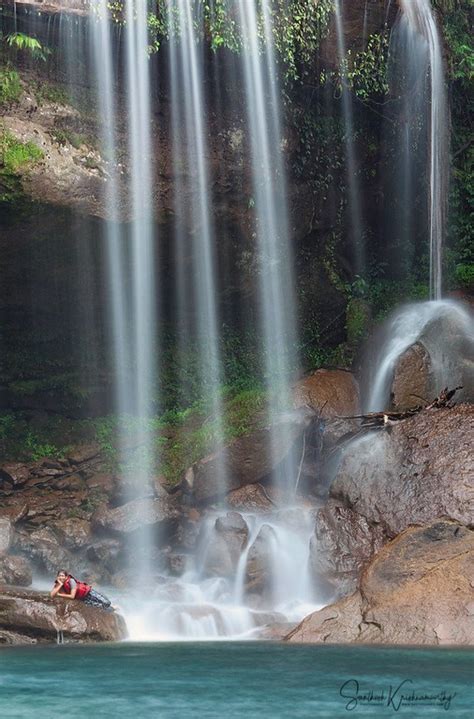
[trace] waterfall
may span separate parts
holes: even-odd
[[[256,638],[269,625],[285,626],[300,621],[303,617],[321,607],[313,587],[309,558],[311,539],[314,527],[314,510],[293,507],[267,515],[241,514],[248,531],[248,538],[237,559],[231,575],[217,577],[207,565],[207,560],[217,542],[216,521],[222,516],[216,513],[208,515],[204,521],[196,552],[190,559],[190,566],[181,576],[164,578],[147,599],[134,598],[132,602],[126,598],[120,603],[124,608],[131,639],[141,641],[200,639]],[[265,580],[259,596],[250,593],[247,584],[249,567],[252,563],[251,554],[258,545],[259,568]]]
[[[429,181],[429,232],[430,254],[430,291],[432,299],[440,299],[442,292],[442,253],[447,206],[448,164],[448,150],[449,144],[447,100],[446,95],[441,41],[431,6],[430,0],[400,0],[403,14],[397,32],[412,34],[406,46],[412,50],[406,60],[409,73],[416,73],[422,84],[429,75],[429,99],[428,103],[429,119],[428,123],[429,139],[428,173]],[[413,94],[409,100],[417,102],[418,95]]]
[[[346,53],[345,40],[343,30],[343,9],[341,4],[342,0],[335,0],[335,15],[338,53],[341,73],[342,100],[344,121],[347,175],[349,190],[349,204],[352,240],[356,273],[363,276],[365,269],[365,252],[361,200],[358,173],[358,167],[354,137],[354,122],[352,101],[350,89],[348,89],[345,69]]]
[[[118,438],[120,459],[123,464],[124,493],[130,500],[148,494],[152,468],[152,438],[145,422],[152,410],[151,402],[156,399],[156,385],[154,373],[154,353],[156,318],[156,302],[154,280],[154,234],[152,212],[152,180],[153,170],[151,140],[150,81],[149,74],[146,0],[128,0],[125,5],[125,99],[129,168],[125,192],[121,186],[122,180],[118,157],[122,147],[117,143],[118,124],[117,95],[115,88],[112,23],[107,1],[101,0],[97,7],[96,18],[92,18],[93,57],[97,82],[98,104],[102,118],[101,129],[102,148],[107,170],[106,198],[107,220],[105,230],[108,283],[108,303],[111,331],[110,345],[114,372],[114,405],[119,418]],[[148,572],[151,538],[144,524],[128,547],[130,568],[143,574]],[[125,227],[121,215],[125,209],[130,219]],[[130,452],[134,452],[134,464],[130,466]]]
[[[283,142],[280,117],[278,87],[273,46],[273,31],[268,0],[261,2],[261,15],[259,19],[256,3],[245,0],[238,0],[237,11],[243,46],[240,59],[243,65],[247,116],[252,168],[252,204],[255,208],[255,229],[258,253],[258,274],[260,301],[260,321],[265,370],[269,400],[269,421],[273,419],[278,411],[289,406],[289,386],[292,374],[298,368],[295,347],[295,322],[293,260],[290,245],[290,230],[288,221],[286,183],[283,155]],[[275,428],[271,440],[272,450],[279,442],[279,433]],[[285,477],[284,481],[294,485],[294,478]]]
[[[167,7],[170,30],[170,59],[171,111],[173,130],[173,167],[177,170],[180,180],[175,192],[175,211],[178,217],[177,237],[178,248],[182,250],[186,230],[191,236],[192,256],[191,293],[187,287],[184,273],[178,269],[178,312],[185,315],[191,306],[195,308],[200,377],[203,393],[209,402],[216,429],[216,448],[223,440],[222,403],[220,393],[222,382],[216,289],[217,274],[215,266],[215,252],[216,240],[210,204],[211,194],[207,165],[206,128],[208,123],[205,111],[202,58],[199,52],[199,40],[195,25],[199,28],[199,19],[193,16],[193,3],[189,0],[169,0]],[[226,486],[226,470],[222,461],[219,471],[223,491]],[[181,333],[185,322],[178,316],[177,321]],[[183,257],[177,257],[178,268],[183,264]],[[187,181],[181,180],[185,168]]]
[[[374,362],[374,371],[367,389],[366,412],[382,411],[389,407],[391,383],[396,362],[409,347],[421,340],[427,350],[431,360],[432,382],[437,392],[447,386],[451,388],[463,384],[464,358],[474,357],[474,321],[468,309],[451,300],[439,300],[408,305],[397,310],[387,322],[384,329],[384,339],[381,343]],[[434,332],[428,330],[433,323],[436,323]]]

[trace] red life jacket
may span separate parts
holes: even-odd
[[[76,583],[76,593],[75,598],[81,600],[85,598],[89,593],[92,587],[85,583],[81,582],[76,579],[71,575],[69,575],[64,583],[62,588],[65,593],[70,594],[72,590],[71,584],[70,580],[73,579]]]

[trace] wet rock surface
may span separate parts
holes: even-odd
[[[474,643],[474,607],[473,603],[474,571],[474,532],[455,522],[439,520],[424,526],[407,529],[382,549],[362,573],[357,591],[352,595],[305,618],[286,638],[293,642],[340,643],[345,642],[364,643],[419,644],[441,645],[446,644],[466,645]]]
[[[116,613],[90,607],[78,600],[52,599],[45,593],[15,589],[7,587],[0,587],[0,644],[55,643],[58,639],[58,632],[62,632],[62,636],[65,642],[87,642],[116,641],[124,639],[127,635],[125,623],[122,617]]]
[[[273,426],[272,433],[269,428],[258,429],[247,435],[237,438],[226,447],[196,463],[187,473],[187,482],[192,493],[193,499],[198,505],[209,503],[231,491],[247,485],[260,483],[293,451],[299,447],[305,426],[298,416],[293,420]],[[273,431],[278,438],[271,452],[269,449]],[[226,467],[226,488],[223,487],[222,474],[222,467]]]
[[[382,523],[393,536],[412,523],[422,523],[442,515],[469,525],[474,515],[474,406],[464,404],[451,408],[428,410],[391,426],[390,430],[373,433],[349,446],[343,456],[339,469],[330,489],[331,497],[354,509],[371,523]]]
[[[392,405],[395,410],[404,410],[424,404],[431,397],[436,395],[437,389],[434,385],[430,357],[424,345],[418,342],[411,346],[401,355],[396,364],[391,389]]]
[[[474,515],[474,462],[473,458],[474,410],[473,405],[460,405],[455,407],[424,411],[408,419],[396,423],[386,431],[374,432],[347,445],[329,491],[330,499],[319,512],[315,529],[314,550],[311,554],[314,570],[324,576],[339,597],[353,590],[358,574],[380,547],[412,524],[422,524],[441,516],[469,525]]]
[[[326,419],[338,416],[349,416],[356,415],[359,411],[359,390],[357,381],[351,372],[343,370],[318,369],[298,382],[293,390],[294,404],[295,408],[305,407],[314,411],[319,417]]]
[[[234,575],[242,552],[247,542],[249,534],[249,530],[247,524],[241,515],[236,512],[230,512],[225,515],[216,519],[214,526],[214,531],[212,540],[208,545],[208,549],[204,561],[204,570],[206,574],[213,576],[230,576]]]

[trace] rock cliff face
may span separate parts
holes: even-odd
[[[474,468],[472,438],[474,434],[474,406],[465,404],[449,409],[427,410],[377,433],[372,433],[349,444],[344,452],[338,469],[329,490],[330,500],[319,512],[315,532],[315,550],[312,556],[316,572],[323,574],[334,587],[339,596],[353,590],[360,571],[382,545],[412,524],[421,524],[442,516],[470,526],[474,516]]]
[[[0,587],[0,644],[25,644],[48,643],[59,641],[78,642],[117,641],[125,638],[127,634],[124,619],[118,614],[87,606],[83,602],[58,598],[52,599],[44,593],[29,591],[20,591],[6,587]]]
[[[290,642],[424,644],[474,644],[474,532],[457,523],[439,519],[422,527],[409,528],[382,549],[363,571],[357,591],[350,596],[307,617],[286,637]]]

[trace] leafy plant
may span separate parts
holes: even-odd
[[[50,51],[35,38],[20,32],[14,32],[7,35],[4,39],[8,46],[15,49],[28,52],[30,54],[35,58],[45,60]]]
[[[22,88],[18,72],[12,68],[7,66],[7,67],[0,69],[0,105],[6,105],[18,101],[21,94]]]

